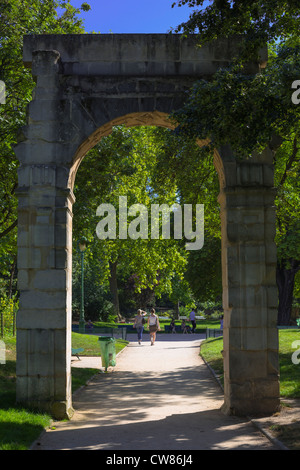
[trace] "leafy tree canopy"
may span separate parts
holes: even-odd
[[[26,123],[26,107],[32,98],[32,94],[35,84],[30,71],[24,65],[22,60],[23,36],[27,34],[36,34],[51,33],[55,34],[80,33],[84,32],[82,21],[78,16],[82,8],[85,12],[90,8],[86,2],[79,8],[74,8],[69,0],[1,0],[0,5],[0,80],[4,82],[6,94],[5,104],[0,104],[0,237],[1,241],[0,248],[1,274],[7,273],[16,256],[17,199],[15,193],[17,185],[17,169],[19,164],[14,153],[14,147],[18,141],[20,130]]]
[[[281,1],[273,0],[211,0],[207,2],[204,0],[178,0],[173,3],[173,7],[187,5],[193,9],[188,21],[182,23],[173,30],[185,34],[197,33],[200,45],[204,44],[221,37],[239,36],[242,44],[241,53],[241,57],[255,57],[259,48],[267,43],[272,43],[279,40],[284,40],[298,35],[300,26],[299,4],[298,0],[285,0]]]

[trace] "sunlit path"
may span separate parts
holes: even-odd
[[[219,411],[223,401],[223,393],[199,355],[200,335],[159,335],[155,346],[151,346],[149,339],[145,335],[143,345],[138,345],[135,335],[131,335],[133,340],[126,349],[117,357],[117,365],[112,372],[97,374],[90,384],[77,394],[74,404],[76,410],[73,421],[55,424],[55,429],[47,432],[33,449],[57,449],[150,450],[175,449],[180,450],[211,449],[274,449],[271,443],[256,430],[250,422],[234,417],[225,416]],[[88,366],[88,358],[81,361]]]

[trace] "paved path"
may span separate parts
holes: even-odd
[[[71,421],[55,423],[55,429],[47,431],[33,447],[33,450],[81,450],[169,450],[231,450],[235,449],[256,450],[273,450],[277,448],[250,422],[236,417],[225,416],[220,410],[223,400],[222,391],[199,355],[200,335],[159,335],[155,345],[151,347],[147,335],[141,346],[137,342],[134,334],[130,345],[117,357],[117,365],[112,372],[97,374],[90,383],[75,395],[73,404],[76,411]],[[73,366],[101,367],[100,358],[82,358],[82,362],[74,359]]]

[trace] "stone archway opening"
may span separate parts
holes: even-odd
[[[176,35],[32,35],[24,38],[23,60],[30,67],[37,82],[34,97],[28,108],[28,124],[23,131],[23,139],[15,150],[20,163],[18,193],[19,201],[18,230],[18,285],[20,293],[20,307],[17,319],[17,401],[46,410],[59,419],[72,416],[71,381],[71,294],[73,185],[78,167],[87,150],[92,147],[117,124],[170,126],[166,116],[183,104],[186,92],[196,79],[212,75],[218,68],[228,65],[238,44],[228,39],[199,49],[195,48],[196,37],[183,39]],[[268,150],[250,159],[237,161],[228,146],[215,150],[214,163],[219,175],[220,189],[219,201],[221,209],[223,296],[224,319],[224,412],[241,415],[269,414],[278,410],[279,402],[277,308],[275,227],[272,151]],[[257,73],[260,64],[249,64],[249,73]]]
[[[170,119],[166,113],[150,112],[146,113],[135,113],[121,117],[110,122],[95,131],[93,135],[88,138],[78,149],[74,157],[74,162],[70,171],[70,176],[69,183],[71,192],[75,190],[75,198],[79,197],[79,201],[81,201],[80,191],[84,189],[85,179],[80,179],[80,184],[78,187],[77,178],[77,170],[82,175],[81,163],[84,162],[83,168],[87,171],[87,178],[93,180],[92,188],[97,186],[97,178],[93,179],[93,174],[90,174],[89,169],[90,164],[86,166],[85,158],[89,158],[89,153],[104,137],[104,139],[111,134],[114,128],[121,126],[126,129],[142,127],[145,129],[146,127],[155,128],[162,128],[170,130],[174,130],[176,126]],[[215,170],[215,180],[219,176],[219,181],[223,182],[222,162],[217,151],[211,153],[209,160],[210,171]],[[96,215],[96,210],[99,205],[105,201],[106,203],[111,199],[107,199],[108,194],[102,191],[102,198],[96,192],[92,192],[94,201],[96,201],[96,205],[91,203],[94,207],[92,216]],[[86,231],[81,225],[81,235],[88,232],[93,244],[98,243],[96,233],[97,221],[94,221],[94,226],[93,235],[87,226]],[[80,235],[76,229],[76,209],[77,199],[74,210],[74,229],[77,234],[77,239]],[[115,306],[119,318],[119,304],[115,294],[113,295]],[[116,285],[116,273],[114,272],[113,278],[115,281],[111,287],[114,293],[117,291]],[[199,141],[196,146],[202,147],[209,144],[209,139],[201,142]],[[183,235],[186,229],[183,223],[185,217],[183,217],[180,228],[180,233]],[[115,209],[121,204],[117,197],[114,201]],[[200,231],[198,231],[196,240],[200,243]],[[152,222],[146,223],[150,233]],[[141,203],[141,200],[132,200],[131,203]],[[218,207],[217,197],[214,197],[215,206]],[[144,208],[151,213],[151,205]],[[126,238],[132,238],[128,234],[128,229],[126,229]],[[180,211],[183,215],[185,209],[181,206]],[[188,249],[196,249],[196,246],[192,247],[193,242]],[[121,190],[122,198],[127,195]],[[172,210],[170,202],[167,207]],[[95,161],[95,168],[99,165]],[[219,267],[220,260],[218,259],[217,263]],[[197,196],[195,192],[194,202]],[[145,238],[144,234],[139,237]],[[161,199],[160,204],[164,204]],[[164,210],[162,205],[160,210]],[[172,231],[173,229],[173,219],[172,221]],[[202,185],[206,183],[203,180]],[[126,203],[126,212],[127,210],[127,201]],[[170,220],[169,222],[169,231],[170,229]],[[148,238],[152,236],[149,233]],[[111,170],[115,173],[115,169]],[[188,203],[187,199],[184,203]],[[193,211],[196,211],[194,206]],[[125,234],[122,234],[122,239]],[[117,221],[119,219],[117,214]],[[187,222],[186,227],[189,226]],[[218,209],[217,214],[218,217]]]

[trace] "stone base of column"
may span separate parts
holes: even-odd
[[[237,403],[237,400],[233,403],[224,402],[221,408],[221,410],[225,415],[229,415],[243,417],[241,416],[257,417],[270,416],[280,410],[280,403],[278,399],[261,399],[260,401],[256,400],[248,401],[246,407],[244,399]]]
[[[57,401],[50,404],[50,413],[55,419],[60,420],[66,419],[70,419],[72,418],[74,413],[74,409],[65,401]]]
[[[58,421],[63,420],[68,420],[72,419],[74,413],[74,409],[70,406],[68,402],[64,401],[53,401],[55,402],[47,401],[35,401],[27,400],[23,401],[18,399],[17,403],[29,409],[35,410],[41,413],[46,413],[50,415],[54,419]]]
[[[16,398],[18,403],[26,407],[50,414],[55,420],[69,419],[73,416],[72,401],[71,372],[71,338],[70,329],[63,328],[59,329],[51,328],[51,321],[58,323],[55,311],[42,312],[39,316],[34,310],[31,317],[26,311],[20,310],[17,317],[17,369]],[[38,328],[38,322],[46,318],[42,313],[48,313],[48,329]],[[34,320],[37,328],[32,328]],[[27,329],[23,328],[27,322]]]
[[[246,381],[241,384],[232,384],[229,386],[230,392],[225,395],[224,403],[221,408],[222,412],[227,415],[244,416],[256,417],[263,416],[269,416],[279,411],[280,409],[280,404],[278,378],[273,381],[261,380],[256,383],[250,381]]]

